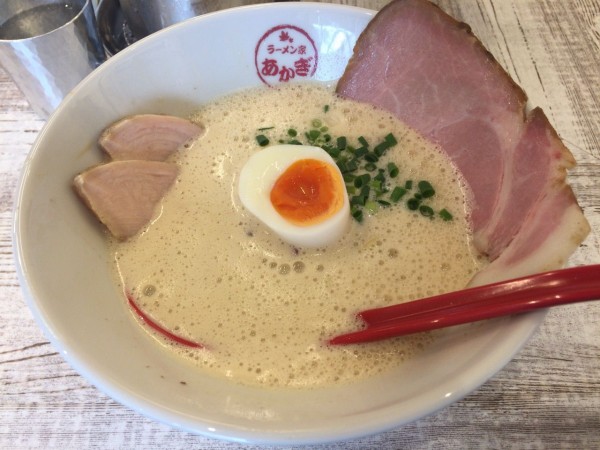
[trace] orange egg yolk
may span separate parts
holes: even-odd
[[[302,159],[291,164],[277,179],[270,193],[270,199],[274,208],[283,218],[296,225],[314,225],[322,222],[333,215],[342,208],[344,201],[344,183],[336,168],[326,162],[314,159]]]

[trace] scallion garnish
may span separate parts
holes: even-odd
[[[362,222],[363,218],[363,210],[358,207],[353,207],[351,210],[351,214],[354,219],[358,222]]]
[[[390,198],[393,202],[397,202],[407,193],[407,189],[397,186],[396,186],[392,192],[390,196]]]
[[[364,159],[368,162],[374,163],[378,161],[379,159],[379,158],[375,153],[371,152],[364,154]]]
[[[379,204],[375,201],[368,201],[365,203],[365,207],[371,215],[374,215],[379,209]]]
[[[340,155],[341,151],[337,147],[327,146],[322,147],[324,148],[331,157],[335,159]]]
[[[398,141],[391,132],[371,148],[366,136],[359,136],[356,140],[356,145],[352,145],[346,136],[335,137],[328,133],[329,127],[317,118],[311,121],[309,130],[301,134],[294,128],[288,128],[282,138],[275,142],[299,145],[312,145],[321,147],[331,156],[341,171],[350,200],[352,217],[359,222],[364,221],[363,210],[366,209],[370,214],[374,214],[381,208],[389,207],[404,198],[408,192],[412,190],[411,197],[404,203],[410,211],[418,211],[421,215],[432,219],[438,216],[445,221],[453,220],[453,216],[445,208],[437,212],[426,202],[435,195],[435,190],[429,181],[423,180],[416,182],[409,180],[399,182],[394,186],[390,186],[390,180],[398,178],[401,171],[394,162],[387,161],[383,164],[381,159],[388,149],[398,144]],[[255,137],[258,144],[261,148],[270,144],[270,138],[261,133]],[[259,131],[271,130],[275,127],[263,127]],[[327,113],[329,106],[325,105],[322,110]]]
[[[375,146],[373,152],[379,157],[383,156],[389,147],[388,143],[384,141]]]
[[[421,202],[417,199],[413,197],[414,198],[409,199],[406,204],[407,204],[408,209],[411,210],[415,211],[416,210],[419,208]]]
[[[350,205],[353,206],[364,206],[365,202],[366,204],[366,199],[364,196],[360,195],[356,195],[350,198]]]
[[[435,191],[432,186],[428,181],[419,181],[418,184],[418,188],[423,198],[429,198],[435,195]]]
[[[358,169],[358,164],[356,159],[353,159],[347,162],[347,167],[348,171],[354,171]]]
[[[434,216],[434,212],[432,208],[426,205],[422,205],[420,206],[419,207],[419,211],[421,214],[422,215],[426,217],[432,217]]]
[[[445,221],[451,221],[453,218],[452,214],[449,212],[444,208],[445,209],[440,210],[439,212],[439,216]]]
[[[392,133],[387,134],[384,139],[388,144],[391,147],[396,145],[398,141],[396,139]]]
[[[356,149],[351,153],[353,153],[355,158],[359,158],[364,156],[368,153],[368,149],[364,146],[363,146]]]
[[[305,134],[305,135],[309,142],[313,143],[318,139],[321,134],[321,132],[317,129],[312,129],[306,133]]]
[[[256,140],[259,146],[263,147],[267,146],[270,142],[270,141],[265,135],[261,134],[256,136]]]
[[[369,197],[371,189],[369,185],[364,185],[359,189],[361,189],[360,194],[362,196],[366,199]]]
[[[354,180],[354,186],[358,188],[360,188],[365,185],[371,180],[371,176],[368,174],[362,174],[364,175],[357,176]]]

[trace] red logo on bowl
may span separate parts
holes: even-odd
[[[300,28],[292,25],[281,25],[272,28],[265,33],[257,44],[255,52],[255,63],[258,75],[265,84],[271,85],[283,82],[288,82],[294,79],[300,79],[312,77],[316,70],[318,62],[318,52],[313,40],[307,32]]]

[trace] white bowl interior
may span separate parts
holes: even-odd
[[[97,223],[75,197],[70,187],[73,176],[102,158],[94,143],[103,127],[126,115],[147,112],[187,115],[203,103],[225,93],[261,84],[255,64],[255,48],[261,36],[273,27],[290,23],[305,30],[313,38],[319,53],[319,65],[313,79],[332,82],[342,74],[357,37],[374,13],[362,9],[322,4],[288,4],[254,6],[201,16],[158,33],[117,54],[82,82],[57,110],[39,136],[25,165],[16,211],[14,237],[20,279],[31,310],[53,343],[78,371],[111,397],[153,418],[196,433],[243,442],[282,444],[323,442],[351,438],[385,430],[422,417],[468,394],[502,368],[531,336],[543,318],[543,312],[441,331],[435,343],[419,356],[392,372],[354,385],[311,391],[277,390],[240,386],[225,380],[208,377],[163,349],[130,319],[130,311],[112,281],[104,238]]]

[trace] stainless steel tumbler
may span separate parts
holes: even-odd
[[[65,97],[82,79],[103,62],[106,58],[102,42],[98,30],[91,0],[1,0],[0,5],[0,63],[9,74],[28,100],[33,109],[43,118],[47,118]]]
[[[192,17],[207,13],[229,8],[259,3],[268,3],[270,0],[120,0],[120,5],[132,31],[137,38],[141,38],[171,25]]]

